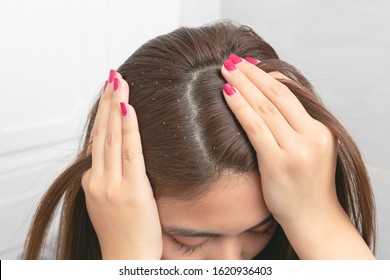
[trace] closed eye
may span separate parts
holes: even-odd
[[[184,244],[173,237],[169,235],[168,235],[173,242],[175,244],[178,246],[178,250],[181,251],[182,251],[183,255],[190,255],[194,253],[195,251],[203,248],[203,245],[210,239],[207,239],[201,243],[200,243],[196,245],[188,245]]]
[[[202,249],[203,247],[211,238],[206,238],[203,242],[193,245],[191,245],[185,244],[181,242],[174,237],[168,234],[168,235],[175,245],[177,245],[179,251],[182,251],[183,255],[190,255],[194,253],[194,252]],[[269,226],[265,229],[261,231],[251,230],[246,231],[252,233],[253,233],[259,236],[264,238],[264,237],[268,238],[272,237],[273,234],[277,225],[278,224],[274,221],[269,222]],[[219,237],[212,237],[212,239],[221,238]],[[194,237],[190,239],[195,239],[198,237]]]
[[[261,237],[265,237],[269,238],[272,237],[273,234],[277,225],[276,221],[272,221],[268,227],[265,230],[259,231],[254,230],[250,231],[260,236]]]

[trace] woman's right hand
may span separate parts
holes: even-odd
[[[156,203],[149,180],[146,174],[145,166],[137,120],[134,108],[128,104],[129,94],[129,86],[119,73],[111,70],[110,75],[102,94],[91,135],[92,167],[84,173],[82,179],[82,186],[85,193],[87,209],[91,220],[99,240],[103,259],[160,259],[162,254],[162,237],[160,221]]]

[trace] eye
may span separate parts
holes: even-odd
[[[272,237],[272,236],[275,231],[275,227],[276,229],[277,223],[274,221],[272,221],[268,227],[264,230],[260,231],[252,231],[252,232],[261,237],[265,237],[268,238]]]
[[[190,255],[194,253],[196,251],[202,249],[203,245],[207,242],[207,240],[197,245],[190,246],[182,243],[178,241],[178,240],[171,236],[169,236],[172,241],[178,246],[178,250],[181,251],[182,251],[183,255]]]

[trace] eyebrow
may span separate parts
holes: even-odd
[[[166,226],[168,227],[164,227],[165,231],[170,234],[172,235],[186,237],[201,237],[216,238],[224,236],[222,235],[224,234],[212,233],[204,232],[200,232],[195,230],[173,226]],[[253,230],[262,226],[272,221],[274,221],[274,218],[271,213],[268,217],[267,217],[262,221],[256,225],[246,230],[246,231]]]

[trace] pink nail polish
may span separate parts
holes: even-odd
[[[106,88],[108,84],[108,80],[106,80],[104,84],[103,91],[104,94]]]
[[[228,83],[225,83],[224,87],[223,88],[225,92],[228,96],[231,96],[235,94],[236,92],[234,88]]]
[[[255,65],[259,63],[260,61],[249,56],[247,56],[246,55],[245,60],[250,63]]]
[[[123,117],[127,116],[128,112],[127,108],[124,102],[120,102],[120,104],[122,115]]]
[[[229,59],[234,63],[232,64],[237,64],[244,61],[243,60],[243,59],[238,56],[234,54],[230,54],[229,57]]]
[[[114,91],[117,91],[120,86],[120,82],[119,79],[115,78],[114,77],[113,83]]]
[[[116,76],[116,71],[111,69],[109,75],[109,81],[108,79],[109,83],[112,83],[114,79]]]
[[[231,72],[237,69],[234,64],[230,59],[226,60],[224,63],[224,67],[230,72]]]

